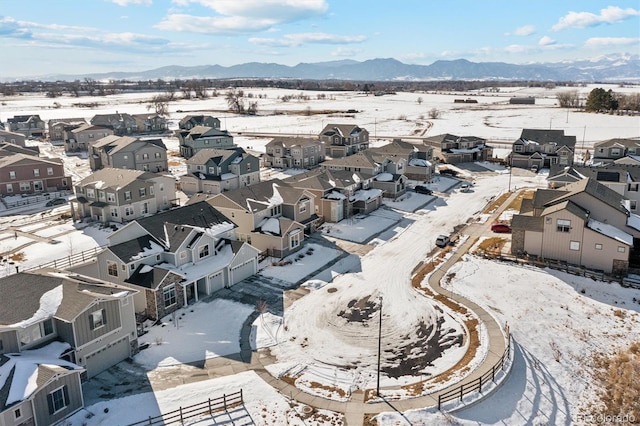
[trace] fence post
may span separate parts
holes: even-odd
[[[460,401],[462,401],[464,395],[463,391],[463,387],[461,384],[460,389]]]
[[[226,394],[223,394],[223,401],[225,412],[227,409]]]
[[[152,418],[153,417],[149,416],[149,425],[151,426],[153,425]]]
[[[480,376],[479,379],[479,392],[482,393],[482,376]]]
[[[243,397],[243,390],[241,387],[240,392],[240,401],[243,405],[244,404]]]
[[[208,404],[209,410],[209,414],[212,414],[211,399],[212,398],[208,398]]]
[[[441,401],[442,395],[439,395],[438,398],[438,410],[442,409],[441,408]]]
[[[180,414],[180,418],[181,424],[184,424],[183,415],[182,408],[180,405],[179,410]]]
[[[495,384],[495,367],[496,366],[492,367],[492,380]]]
[[[54,261],[54,269],[57,269],[56,262],[55,258]]]

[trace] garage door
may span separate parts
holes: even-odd
[[[231,269],[232,275],[231,283],[232,285],[254,274],[256,270],[256,259],[251,259],[239,265],[234,267]]]
[[[221,271],[216,273],[209,276],[209,287],[211,292],[214,292],[223,288],[224,288],[224,278],[223,271]]]
[[[88,378],[92,377],[96,375],[115,364],[129,357],[130,350],[128,337],[124,337],[116,342],[103,347],[97,351],[90,354],[85,357],[85,366],[87,370],[87,374]]]

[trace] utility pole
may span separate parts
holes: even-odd
[[[376,394],[379,398],[380,394],[380,378],[381,356],[381,342],[382,320],[382,303],[383,299],[381,295],[380,297],[379,322],[378,345],[378,352],[377,375],[377,379]]]

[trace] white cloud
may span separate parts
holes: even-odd
[[[610,24],[624,20],[631,17],[640,15],[640,10],[629,8],[625,9],[615,6],[610,6],[601,10],[599,15],[589,12],[575,12],[571,11],[566,15],[560,18],[558,22],[551,28],[555,31],[558,31],[569,28],[582,28],[604,24]]]
[[[331,53],[332,56],[337,57],[354,57],[362,51],[358,49],[347,48],[343,47],[338,47],[337,49],[332,52]]]
[[[556,43],[556,41],[551,38],[547,36],[543,36],[538,42],[539,45],[542,46],[546,46],[551,45]]]
[[[513,35],[522,36],[527,36],[532,34],[535,33],[536,29],[534,25],[526,25],[518,28],[513,32]]]
[[[242,33],[267,30],[278,22],[270,19],[249,19],[241,16],[225,17],[207,17],[178,14],[170,15],[155,26],[156,28],[171,31],[190,32],[207,34],[224,33]]]
[[[300,33],[296,34],[288,34],[278,39],[272,38],[250,38],[249,41],[255,44],[279,47],[296,47],[305,44],[340,44],[359,43],[364,41],[368,38],[362,35],[354,36],[343,36],[324,33]]]
[[[136,5],[143,5],[148,6],[152,5],[152,0],[111,0],[112,2],[121,6]]]
[[[587,48],[598,48],[611,46],[634,45],[640,45],[640,39],[636,38],[612,37],[594,37],[587,40],[584,45]]]

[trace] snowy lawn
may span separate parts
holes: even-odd
[[[210,302],[200,302],[176,311],[175,320],[173,315],[169,315],[163,319],[161,324],[149,328],[149,332],[139,339],[140,344],[149,343],[149,347],[135,356],[134,361],[148,368],[164,367],[208,359],[240,352],[239,341],[240,331],[243,323],[253,311],[254,307],[222,299],[216,299]]]
[[[329,235],[335,238],[360,243],[364,243],[368,241],[376,235],[395,224],[402,218],[399,214],[395,216],[387,214],[382,215],[379,210],[373,212],[368,215],[356,215],[348,219],[344,219],[338,223],[326,223],[319,228],[319,232]]]
[[[320,269],[325,265],[342,254],[344,252],[338,248],[330,248],[319,244],[309,243],[304,246],[301,250],[285,258],[276,265],[272,265],[268,257],[260,266],[266,265],[259,273],[264,276],[276,278],[292,283],[297,283],[308,275]]]
[[[436,197],[432,195],[427,195],[418,193],[411,191],[407,191],[406,193],[394,200],[387,198],[383,199],[383,203],[387,206],[391,208],[407,212],[413,212],[433,201]]]

